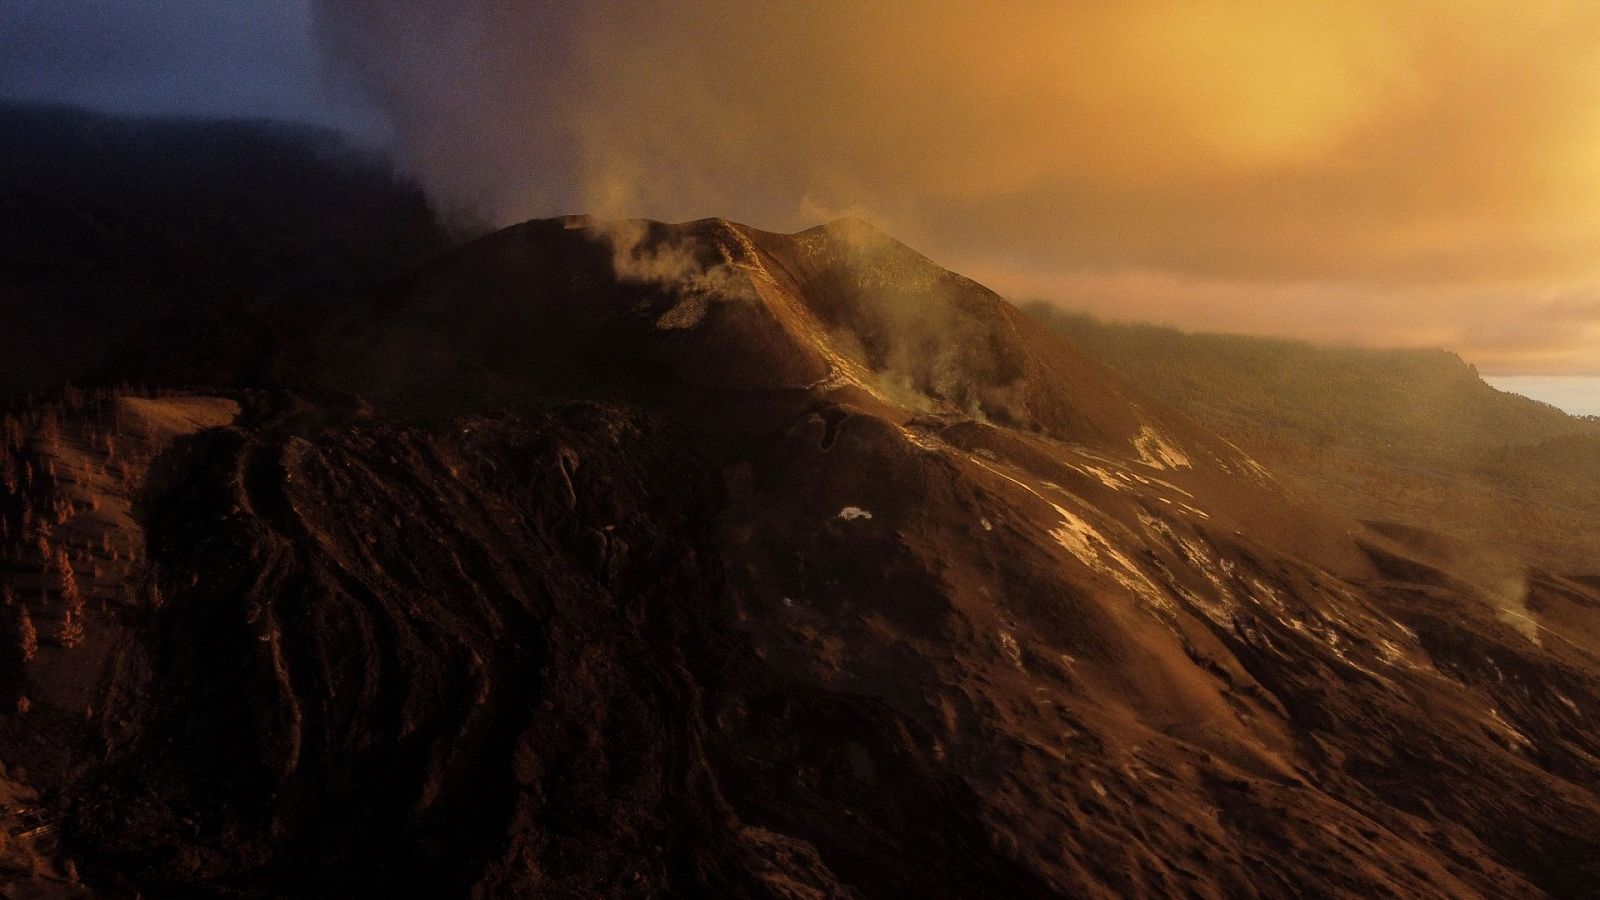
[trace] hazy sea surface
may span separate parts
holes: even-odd
[[[1600,415],[1600,376],[1485,376],[1483,380],[1495,388],[1525,396],[1551,404],[1573,415]]]

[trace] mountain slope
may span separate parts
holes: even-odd
[[[989,292],[856,221],[780,236],[717,220],[675,225],[569,219],[526,223],[456,250],[356,306],[311,349],[297,348],[296,386],[147,397],[71,391],[12,411],[6,430],[5,581],[18,587],[7,615],[5,762],[20,792],[44,797],[8,843],[37,885],[71,891],[334,896],[420,887],[442,896],[1556,896],[1594,895],[1600,811],[1600,599],[1596,587],[1414,527],[1368,526],[1297,498],[1267,466],[1090,359]],[[25,609],[40,638],[30,657],[17,637]]]
[[[1259,531],[1274,531],[1304,553],[1338,559],[1340,527],[1303,508],[1288,509],[1275,485],[1242,452],[1062,342],[983,286],[949,272],[863,222],[846,220],[793,235],[777,235],[714,219],[672,226],[639,221],[606,223],[572,218],[525,223],[459,249],[392,286],[377,307],[329,340],[320,370],[334,371],[331,383],[411,413],[494,405],[580,394],[664,407],[719,436],[717,451],[746,452],[747,443],[819,406],[861,411],[911,433],[967,420],[1119,458],[1131,457],[1184,487],[1226,494],[1231,514],[1266,517]],[[1304,533],[1299,541],[1285,515]]]
[[[1510,546],[1518,556],[1564,572],[1592,573],[1600,542],[1594,524],[1600,517],[1599,422],[1571,417],[1546,404],[1499,391],[1482,382],[1473,368],[1448,352],[1320,347],[1304,343],[1227,335],[1190,334],[1154,326],[1116,325],[1035,305],[1030,312],[1102,362],[1250,450],[1301,494],[1319,496],[1362,519],[1393,521],[1448,532],[1483,546]]]
[[[1473,368],[1448,351],[1325,347],[1296,341],[1218,334],[1196,334],[1158,326],[1113,324],[1035,303],[1028,313],[1064,334],[1077,347],[1204,422],[1232,431],[1291,435],[1307,443],[1422,456],[1516,443],[1532,443],[1569,434],[1600,434],[1600,424],[1575,419],[1546,404],[1496,390],[1481,380]]]

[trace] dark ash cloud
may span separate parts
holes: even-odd
[[[66,103],[114,113],[269,118],[314,123],[375,140],[382,136],[384,119],[353,93],[327,89],[322,55],[312,33],[312,7],[309,0],[233,0],[217,3],[194,0],[12,0],[0,6],[0,98]]]

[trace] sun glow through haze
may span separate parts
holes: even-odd
[[[1040,298],[1118,318],[1159,319],[1184,326],[1384,344],[1435,344],[1455,349],[1491,371],[1600,372],[1600,5],[1581,2],[1326,2],[1223,0],[1124,3],[738,2],[605,4],[324,0],[319,21],[324,45],[395,121],[408,164],[448,203],[483,211],[497,223],[576,210],[680,219],[716,214],[786,230],[844,211],[867,216],[947,263],[1019,299]]]

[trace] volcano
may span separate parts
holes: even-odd
[[[676,225],[570,217],[523,223],[460,247],[338,309],[227,387],[63,389],[16,402],[4,418],[3,844],[0,869],[21,896],[1080,897],[1600,897],[1600,579],[1587,558],[1529,560],[1410,522],[1360,521],[1077,349],[996,295],[856,219],[783,235],[715,219]]]

